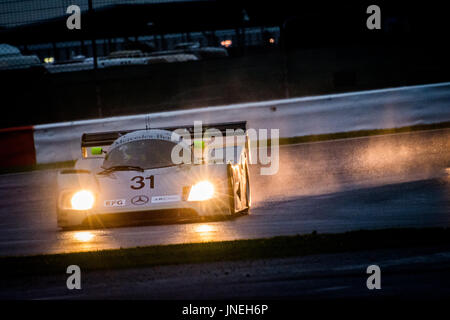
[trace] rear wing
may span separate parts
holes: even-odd
[[[83,133],[81,140],[82,158],[102,158],[111,144],[121,136],[136,131],[146,129],[138,129],[134,130],[127,130],[92,133]],[[245,135],[246,129],[246,121],[239,122],[234,122],[210,124],[202,124],[202,136],[207,129],[215,129],[220,131],[225,136],[227,130],[231,129],[233,130],[237,130],[241,129]],[[191,139],[194,139],[194,128],[193,124],[188,126],[165,127],[153,128],[148,129],[158,129],[170,131],[174,131],[178,129],[184,129],[191,134]]]

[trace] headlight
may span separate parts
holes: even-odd
[[[188,201],[201,201],[208,200],[212,198],[214,194],[214,187],[212,183],[208,181],[201,181],[194,185],[191,189],[189,194]]]
[[[88,210],[92,208],[94,204],[95,198],[92,192],[86,190],[82,190],[77,192],[73,195],[71,199],[71,203],[72,209],[77,210]]]

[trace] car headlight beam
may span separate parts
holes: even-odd
[[[92,208],[94,204],[95,198],[92,192],[87,190],[83,190],[76,192],[71,198],[71,203],[72,209],[77,210],[88,210]]]
[[[208,181],[201,181],[192,186],[188,197],[188,201],[203,201],[211,199],[214,195],[214,187],[212,183]]]

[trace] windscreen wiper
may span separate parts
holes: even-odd
[[[180,164],[170,164],[168,165],[158,166],[151,169],[158,169],[163,168],[176,166],[180,166]]]
[[[130,166],[123,165],[119,166],[114,166],[107,168],[97,174],[107,174],[116,171],[137,171],[144,172],[144,168],[142,168],[138,166]]]

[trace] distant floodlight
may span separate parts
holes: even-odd
[[[47,57],[45,58],[44,59],[44,63],[45,63],[49,64],[54,62],[54,57]]]
[[[231,46],[232,44],[232,40],[226,39],[228,40],[225,40],[221,41],[221,44],[222,46],[227,48]]]

